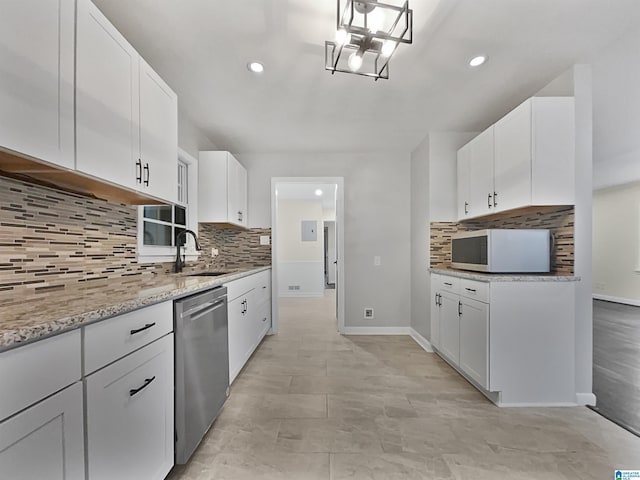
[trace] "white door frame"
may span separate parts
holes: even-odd
[[[276,188],[278,184],[298,184],[302,183],[313,184],[337,184],[336,203],[336,219],[337,237],[336,241],[337,261],[337,317],[338,331],[343,334],[345,326],[345,302],[344,287],[345,283],[344,262],[344,177],[271,177],[271,200],[272,254],[272,324],[271,333],[278,333],[279,316],[278,295],[279,290],[278,283],[277,218],[277,207]]]

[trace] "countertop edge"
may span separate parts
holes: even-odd
[[[431,273],[472,280],[488,283],[505,282],[577,282],[581,281],[581,277],[577,276],[543,274],[502,274],[480,273],[461,271],[439,268],[430,268],[427,270]]]
[[[178,299],[255,274],[271,269],[271,266],[265,266],[216,277],[201,277],[202,279],[196,286],[180,288],[138,299],[134,299],[95,309],[91,309],[71,316],[53,319],[30,326],[5,331],[0,334],[0,353],[4,352],[77,329],[95,323],[107,320],[114,317],[150,306],[155,304]]]

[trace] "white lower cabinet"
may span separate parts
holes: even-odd
[[[228,324],[229,358],[229,378],[232,383],[271,327],[271,289],[270,282],[271,270],[266,270],[225,284],[228,291]]]
[[[60,392],[0,423],[0,478],[12,479],[37,480],[41,479],[62,480],[80,480],[85,478],[84,465],[83,414],[83,395],[81,382],[77,382]]]
[[[137,351],[100,370],[86,378],[88,474],[90,480],[109,479],[133,480],[148,479],[164,479],[173,465],[174,440],[173,367],[173,334],[169,334]]]
[[[458,313],[459,301],[458,295],[453,294],[446,292],[440,293],[440,350],[445,356],[457,366],[459,365],[460,357],[460,345],[459,341],[460,333],[460,318]]]
[[[460,301],[459,332],[460,336],[459,349],[459,365],[461,369],[483,388],[488,389],[489,385],[488,378],[489,368],[488,364],[489,360],[488,342],[489,338],[489,309],[487,304],[476,300],[462,297]]]
[[[432,274],[432,344],[436,352],[497,404],[501,406],[551,406],[576,404],[574,360],[575,344],[575,308],[574,301],[575,289],[573,281],[547,281],[539,281],[534,278],[521,280],[493,281],[485,282],[446,275]]]

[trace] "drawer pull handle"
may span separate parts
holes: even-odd
[[[476,289],[472,289],[472,288],[465,287],[466,290],[472,292],[476,292]]]
[[[133,335],[139,333],[148,329],[156,325],[156,322],[152,322],[154,323],[149,323],[147,324],[143,327],[136,329],[130,330],[130,335]]]
[[[144,389],[155,380],[156,376],[153,376],[153,377],[145,379],[145,380],[144,384],[140,387],[136,389],[130,389],[129,394],[132,397]]]
[[[452,286],[452,283],[444,282],[444,284],[448,286]]]

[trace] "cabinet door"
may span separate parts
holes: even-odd
[[[440,349],[440,313],[439,296],[440,292],[432,286],[431,292],[430,325],[430,341],[431,345],[437,349]]]
[[[496,123],[494,127],[495,143],[494,169],[495,187],[493,203],[496,211],[503,211],[530,205],[531,201],[532,133],[532,121],[531,100],[527,100]]]
[[[470,204],[468,217],[475,217],[489,214],[493,212],[494,172],[494,131],[492,126],[475,138],[468,144],[470,149],[469,155],[470,169]]]
[[[255,327],[252,322],[249,312],[253,307],[250,302],[249,292],[228,303],[228,320],[229,326],[228,330],[229,340],[229,375],[231,384],[239,373],[252,352],[252,347],[255,341]]]
[[[173,335],[169,334],[86,378],[87,424],[87,449],[88,471],[90,480],[109,479],[164,479],[173,466],[174,450],[174,406]]]
[[[77,6],[76,85],[76,168],[80,171],[119,185],[131,188],[140,187],[142,183],[142,174],[139,159],[139,55],[126,40],[89,0],[79,0]]]
[[[457,154],[457,216],[459,220],[463,220],[469,216],[470,210],[470,147],[468,143],[460,149]]]
[[[459,339],[460,328],[459,305],[459,299],[458,295],[453,295],[445,292],[441,292],[440,303],[440,350],[454,365],[459,366],[459,360],[460,348]]]
[[[238,164],[236,181],[237,189],[237,197],[236,199],[237,209],[239,213],[239,225],[246,227],[248,222],[247,207],[247,171],[242,165]]]
[[[34,479],[79,480],[84,479],[84,452],[82,384],[78,382],[0,424],[0,477],[8,479]]]
[[[460,368],[481,386],[486,389],[489,384],[489,368],[488,364],[489,360],[488,348],[489,314],[489,305],[485,303],[470,299],[462,298],[462,303],[460,321]]]
[[[68,168],[74,168],[74,130],[73,106],[74,84],[74,0],[6,0],[0,4],[0,16],[2,23],[0,30],[0,48],[2,59],[0,70],[0,146],[21,153]]]
[[[143,167],[142,190],[155,197],[173,203],[177,202],[177,176],[178,146],[177,117],[177,96],[145,61],[140,57],[140,157]]]
[[[239,188],[240,166],[236,160],[229,154],[227,158],[227,222],[236,225],[241,225],[242,213],[240,209],[240,195]]]

